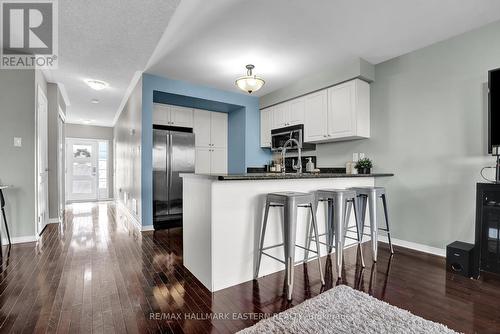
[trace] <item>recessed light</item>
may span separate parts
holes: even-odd
[[[103,81],[90,79],[86,79],[85,81],[87,85],[91,88],[95,90],[101,90],[106,88],[109,87],[109,84]]]
[[[97,99],[92,99],[91,102],[93,104],[97,104],[101,102]]]

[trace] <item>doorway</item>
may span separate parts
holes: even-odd
[[[80,202],[104,200],[109,199],[109,185],[108,174],[109,176],[108,152],[109,144],[107,140],[72,138],[66,138],[66,189],[65,193],[67,202]]]
[[[36,195],[37,199],[37,214],[36,235],[40,234],[48,223],[49,219],[48,202],[48,121],[48,102],[47,98],[40,85],[37,88],[37,97],[36,120],[37,124],[36,129],[36,149],[37,153],[36,157],[37,185]]]

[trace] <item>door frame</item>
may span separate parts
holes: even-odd
[[[110,154],[111,150],[110,143],[111,141],[108,139],[94,138],[70,137],[64,137],[64,150],[65,154],[64,159],[64,181],[65,179],[64,196],[65,204],[77,203],[92,202],[107,201],[112,200],[110,193],[111,188],[110,175],[112,171],[110,165]],[[107,196],[104,198],[100,198],[99,193],[99,158],[97,155],[96,174],[96,199],[88,200],[72,200],[68,199],[67,193],[67,188],[69,187],[68,176],[67,155],[73,151],[68,148],[68,140],[85,141],[97,142],[97,149],[99,146],[99,142],[107,142],[107,166],[106,170],[107,184]],[[114,169],[114,160],[112,163]]]
[[[46,171],[48,174],[48,100],[46,95],[41,86],[37,84],[37,90],[35,110],[35,204],[35,239],[38,240],[45,227],[49,223],[49,219],[48,176],[47,179],[47,183],[45,186],[45,199],[46,197],[45,209],[47,216],[45,221],[39,223],[39,181],[40,175],[39,171],[40,159],[40,122],[39,107],[40,99],[43,98],[46,106],[46,115],[47,119],[45,123],[46,127],[45,131],[47,135],[45,139],[47,145],[45,154],[46,154]]]

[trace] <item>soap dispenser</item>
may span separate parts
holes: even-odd
[[[306,172],[312,173],[312,171],[313,173],[315,169],[315,165],[313,161],[312,163],[312,157],[308,157],[308,162],[306,164]]]

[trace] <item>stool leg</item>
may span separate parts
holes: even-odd
[[[287,299],[291,301],[293,292],[294,278],[295,248],[296,232],[297,208],[296,201],[292,199],[287,202],[284,208],[284,222],[285,220],[284,229],[284,248],[285,256],[286,278],[286,287]]]
[[[365,266],[365,265],[362,248],[361,238],[360,227],[359,214],[358,210],[357,197],[354,197],[353,200],[354,211],[356,227],[357,231],[358,247],[360,251],[361,262],[363,269]]]
[[[334,206],[334,218],[335,240],[335,245],[336,265],[338,278],[341,278],[342,261],[344,241],[343,239],[344,233],[344,221],[345,216],[344,209],[344,197],[340,195],[336,195],[336,200]]]
[[[6,217],[5,210],[6,209],[2,208],[2,213],[4,221],[5,226],[8,239],[9,245],[11,245],[11,242],[9,230]]]
[[[320,275],[320,277],[322,285],[325,285],[324,277],[323,275],[321,263],[320,252],[320,247],[318,233],[317,222],[315,213],[313,207],[312,203],[311,206],[311,210],[312,224],[313,226],[316,243],[316,249],[318,253],[317,254],[318,264]]]
[[[370,230],[371,230],[373,261],[375,262],[377,261],[378,241],[378,227],[377,223],[376,204],[377,197],[375,193],[371,193],[368,197],[369,210],[370,220]]]
[[[262,250],[264,246],[265,235],[267,224],[269,209],[270,205],[269,201],[266,201],[264,217],[263,224],[261,232],[260,240],[260,244],[259,251],[256,263],[255,275],[254,278],[257,279],[258,277],[260,266],[262,255]]]
[[[386,222],[387,234],[391,254],[394,254],[393,246],[392,245],[390,232],[388,214],[387,204],[386,195],[384,194],[381,195],[383,205],[384,213]]]
[[[333,202],[332,200],[328,199],[326,203],[327,213],[326,222],[325,220],[326,230],[326,237],[328,246],[327,247],[327,252],[329,255],[332,251],[333,247],[334,234],[335,234],[333,222],[334,221],[333,216],[334,215]]]
[[[358,197],[359,208],[360,218],[361,226],[360,224],[361,230],[361,243],[364,235],[364,230],[366,217],[367,197],[363,195],[362,195]]]
[[[306,249],[304,253],[304,263],[305,261],[306,263],[309,258],[309,251],[311,244],[312,238],[314,237],[313,235],[314,229],[312,223],[308,225],[307,238],[307,243],[305,247]],[[314,201],[311,205],[311,211],[314,212],[314,216],[316,214],[319,200],[318,200],[315,196]]]

